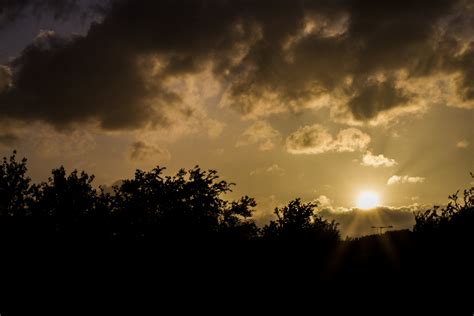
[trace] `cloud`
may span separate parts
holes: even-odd
[[[169,160],[171,156],[169,152],[165,149],[155,146],[147,144],[141,141],[137,141],[132,144],[130,152],[130,158],[136,161],[140,161],[152,159],[160,159]]]
[[[340,131],[335,138],[322,126],[318,124],[302,126],[296,131],[288,136],[286,140],[286,148],[289,153],[294,154],[319,154],[327,152],[352,152],[365,149],[371,140],[370,136],[355,128],[349,128]]]
[[[44,158],[56,158],[61,157],[61,159],[82,157],[80,163],[88,161],[87,157],[91,157],[92,153],[97,146],[97,132],[91,129],[78,129],[65,133],[59,132],[50,126],[38,123],[28,125],[20,124],[10,129],[14,130],[18,138],[25,147],[31,148],[34,153]]]
[[[18,136],[15,134],[8,132],[4,133],[0,133],[0,146],[6,147],[10,147],[14,145],[20,140]]]
[[[338,228],[343,238],[347,236],[352,237],[357,237],[376,233],[372,226],[393,226],[393,230],[412,229],[415,223],[414,213],[425,210],[432,206],[414,203],[406,206],[381,206],[374,208],[369,211],[355,208],[350,208],[335,206],[330,198],[324,195],[321,195],[313,201],[318,203],[318,215],[328,220],[334,220],[339,224]],[[274,208],[284,206],[286,203],[277,199],[274,195],[258,199],[258,206],[255,216],[258,225],[262,226],[267,224],[271,220],[275,220],[276,217],[273,212]]]
[[[351,237],[356,237],[374,234],[376,233],[372,226],[393,226],[392,230],[412,229],[415,223],[414,212],[421,211],[427,207],[416,204],[413,205],[398,207],[383,206],[375,208],[369,211],[357,209],[336,209],[332,207],[323,207],[319,214],[324,218],[330,220],[334,220],[340,224],[339,227],[342,237],[348,236]]]
[[[457,148],[464,149],[468,147],[469,146],[469,142],[466,140],[461,140],[457,142],[456,145]]]
[[[406,104],[409,98],[403,90],[396,87],[393,79],[388,81],[378,82],[369,82],[356,89],[355,95],[349,100],[348,105],[355,119],[362,120],[372,119],[377,116],[378,113]]]
[[[257,144],[260,151],[267,151],[272,149],[275,147],[275,143],[279,142],[281,138],[280,133],[271,126],[268,122],[264,121],[257,121],[245,130],[236,144],[236,147],[238,147]]]
[[[11,86],[12,78],[12,73],[10,68],[9,67],[0,65],[0,93],[1,93],[6,90]]]
[[[350,152],[359,151],[365,149],[369,143],[370,143],[371,139],[369,135],[355,128],[349,128],[340,131],[337,136],[333,144],[335,151],[340,152]]]
[[[26,14],[33,14],[38,16],[42,13],[47,12],[51,14],[56,19],[66,19],[71,14],[77,12],[80,8],[77,0],[23,0],[19,1],[0,1],[0,30],[8,26],[13,22]]]
[[[89,50],[93,47],[81,47],[93,44],[84,39],[63,38],[51,33],[41,32],[38,40],[23,51],[22,55],[15,60],[12,66],[16,69],[21,69],[14,77],[13,84],[7,93],[0,94],[0,102],[5,105],[1,110],[5,116],[29,121],[43,121],[61,129],[75,123],[97,121],[104,129],[124,129],[137,127],[146,122],[166,124],[166,119],[158,115],[153,109],[147,86],[143,78],[138,73],[139,66],[129,61],[130,57],[126,49],[117,49],[114,53],[112,47],[99,49],[94,53]],[[173,101],[172,95],[163,95],[160,102]],[[97,46],[108,46],[96,43]]]
[[[332,203],[332,202],[328,197],[324,195],[320,195],[319,197],[315,199],[315,201],[318,205],[320,207],[326,207],[331,205]]]
[[[406,176],[402,176],[392,175],[387,181],[387,185],[402,184],[408,183],[409,184],[423,183],[425,180],[425,178],[423,177],[415,177],[404,175]]]
[[[301,127],[296,131],[287,137],[286,142],[286,147],[288,152],[294,154],[318,154],[334,150],[334,140],[331,134],[322,126],[318,124],[314,125]]]
[[[283,176],[285,173],[285,169],[284,169],[277,164],[272,164],[272,165],[266,168],[258,168],[250,172],[250,176],[258,175],[264,173],[268,174],[272,174],[280,176]]]
[[[453,83],[455,96],[467,107],[474,103],[474,49],[471,32],[474,10],[467,1],[443,0],[434,2],[427,0],[403,1],[391,0],[374,3],[355,0],[341,1],[213,1],[124,1],[113,1],[100,23],[93,23],[87,35],[66,37],[50,34],[42,39],[42,45],[35,41],[8,65],[14,74],[9,89],[0,92],[1,116],[26,121],[43,121],[60,128],[92,121],[104,129],[113,130],[136,129],[145,126],[170,126],[170,109],[184,110],[185,104],[179,92],[168,85],[170,81],[199,73],[210,67],[213,78],[222,84],[222,102],[250,117],[262,117],[272,114],[325,106],[338,107],[354,122],[387,122],[386,116],[399,116],[415,110],[411,107],[422,99],[418,92],[409,89],[398,74],[402,72],[412,80],[437,76],[459,76]],[[58,12],[67,11],[69,1],[19,1],[46,11],[51,3]],[[10,20],[23,10],[23,6],[8,3],[0,6],[6,19]]]
[[[361,165],[366,166],[371,166],[376,168],[381,167],[392,167],[396,165],[397,163],[394,159],[388,158],[381,154],[377,155],[373,155],[371,151],[367,151],[362,158]]]

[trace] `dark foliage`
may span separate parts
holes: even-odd
[[[437,206],[424,212],[420,212],[415,215],[416,223],[414,227],[414,232],[421,234],[431,234],[444,235],[445,238],[460,237],[473,239],[474,235],[474,186],[469,189],[465,189],[461,198],[459,196],[459,191],[454,194],[449,196],[450,201],[447,206],[443,207]],[[471,172],[471,177],[474,178],[474,176]]]
[[[277,217],[277,221],[272,221],[263,228],[263,239],[282,241],[292,241],[329,244],[333,245],[339,241],[340,235],[337,228],[338,224],[333,221],[328,221],[317,215],[317,204],[312,202],[306,203],[302,203],[300,199],[295,199],[286,206],[275,209],[274,213]]]
[[[16,152],[14,151],[12,156],[8,159],[4,156],[0,171],[0,217],[24,216],[26,215],[27,205],[30,194],[30,179],[26,175],[27,170],[25,158],[18,162],[16,160]]]
[[[216,171],[203,171],[198,166],[188,171],[181,170],[174,176],[162,176],[163,168],[158,167],[149,172],[137,170],[133,179],[123,181],[121,185],[114,187],[114,194],[109,194],[100,189],[95,189],[92,184],[94,177],[76,170],[68,175],[63,167],[52,170],[52,175],[47,182],[31,185],[27,175],[26,159],[17,162],[15,153],[8,159],[4,158],[0,174],[0,220],[4,237],[16,237],[21,231],[21,236],[36,241],[46,238],[57,242],[72,241],[76,242],[87,241],[113,241],[129,243],[162,240],[169,242],[190,242],[232,240],[236,241],[251,240],[258,237],[259,230],[251,218],[253,209],[256,205],[254,199],[245,196],[237,201],[226,201],[222,196],[231,190],[232,184],[219,179]]]
[[[451,196],[451,204],[416,214],[414,230],[397,231],[341,241],[337,223],[325,220],[318,215],[316,203],[304,203],[299,199],[292,200],[286,205],[275,209],[276,219],[260,229],[251,218],[257,202],[246,195],[235,202],[224,199],[233,184],[219,179],[215,170],[205,171],[197,167],[187,171],[181,169],[175,176],[165,176],[159,167],[147,172],[137,170],[133,179],[125,180],[110,193],[93,186],[94,177],[76,170],[68,175],[63,167],[53,170],[48,181],[33,185],[27,175],[26,159],[17,161],[15,151],[9,159],[4,158],[0,171],[0,249],[3,256],[0,265],[3,289],[9,289],[1,298],[11,298],[15,287],[24,284],[52,284],[59,289],[76,284],[104,280],[113,288],[122,289],[127,280],[134,284],[129,289],[159,288],[167,293],[178,293],[181,298],[201,298],[201,303],[211,298],[236,306],[235,298],[260,297],[264,291],[268,296],[285,298],[276,305],[296,299],[311,303],[319,293],[331,297],[335,293],[349,293],[360,302],[372,288],[387,284],[383,291],[371,292],[370,300],[391,304],[394,297],[412,298],[410,305],[435,306],[419,296],[443,293],[436,306],[455,307],[472,312],[472,303],[463,289],[474,283],[472,268],[474,262],[470,255],[474,240],[474,188],[465,190],[461,199],[458,193]],[[148,288],[135,280],[149,280]],[[332,310],[337,312],[345,306],[335,304]],[[36,296],[43,290],[35,287]],[[166,301],[165,296],[160,295],[160,302]],[[88,291],[96,290],[87,283]]]

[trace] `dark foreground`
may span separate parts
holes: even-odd
[[[317,205],[296,199],[275,210],[276,219],[264,227],[257,227],[251,218],[256,202],[247,196],[232,202],[221,197],[232,185],[220,180],[214,171],[206,172],[197,168],[168,177],[163,176],[160,168],[147,172],[137,171],[134,179],[126,180],[110,192],[92,187],[93,176],[75,172],[67,175],[63,168],[53,170],[52,177],[46,182],[32,185],[26,174],[26,160],[19,162],[13,157],[4,160],[0,170],[0,315],[19,314],[114,314],[117,309],[122,313],[128,308],[133,308],[131,314],[197,314],[242,312],[248,314],[276,312],[294,314],[414,314],[473,315],[474,305],[472,286],[474,280],[472,251],[474,244],[474,187],[452,196],[450,204],[442,208],[435,208],[415,215],[416,223],[412,231],[396,231],[349,240],[341,240],[336,223],[327,221],[318,215]]]
[[[342,241],[330,249],[320,249],[317,245],[267,242],[166,244],[66,244],[58,243],[45,247],[29,245],[13,249],[4,248],[1,265],[2,277],[1,283],[3,315],[8,311],[18,314],[32,306],[38,311],[62,311],[63,304],[74,307],[74,311],[91,308],[91,304],[113,308],[137,308],[146,314],[152,311],[163,313],[171,308],[177,313],[189,311],[222,312],[228,309],[239,311],[263,309],[269,311],[283,309],[302,313],[309,308],[315,314],[356,312],[374,308],[385,307],[392,313],[417,310],[437,312],[447,310],[449,315],[471,314],[473,309],[472,286],[474,280],[473,261],[471,256],[472,242],[453,240],[428,240],[408,231],[397,231],[378,236],[369,236],[350,241]]]

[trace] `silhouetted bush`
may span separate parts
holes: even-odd
[[[329,221],[322,218],[318,215],[316,210],[317,204],[312,202],[306,203],[302,203],[298,197],[283,207],[275,209],[274,213],[277,217],[277,221],[272,221],[263,228],[263,237],[268,240],[292,241],[305,242],[314,242],[328,244],[333,244],[341,239],[337,226],[339,225],[334,221]]]
[[[339,293],[343,285],[347,293],[358,291],[361,284],[379,285],[381,281],[390,283],[393,289],[404,288],[404,292],[413,295],[449,288],[451,292],[443,294],[443,302],[449,302],[463,294],[454,289],[462,289],[474,282],[470,252],[473,245],[474,219],[474,188],[465,190],[462,199],[457,194],[450,196],[451,202],[444,208],[437,207],[415,215],[414,233],[408,230],[390,232],[341,241],[337,223],[318,216],[316,203],[304,203],[299,199],[292,200],[286,205],[275,209],[276,218],[259,230],[251,217],[257,203],[247,195],[233,202],[225,199],[233,184],[219,179],[216,171],[203,171],[198,166],[187,171],[181,170],[174,176],[163,176],[163,168],[158,167],[148,172],[137,170],[133,179],[124,180],[110,193],[93,186],[94,177],[75,170],[68,175],[63,167],[53,170],[51,177],[45,182],[33,185],[27,175],[26,159],[17,162],[15,151],[9,159],[4,158],[0,171],[0,250],[3,256],[0,264],[1,270],[12,276],[11,284],[19,284],[17,276],[39,265],[41,273],[59,268],[75,274],[89,265],[98,275],[116,266],[112,279],[127,272],[135,279],[138,273],[146,280],[153,275],[158,276],[152,286],[161,285],[167,275],[175,285],[177,277],[200,288],[204,284],[210,284],[219,290],[240,284],[253,289],[258,278],[266,289],[279,289],[283,283],[293,283],[290,290],[320,288],[329,293]],[[103,252],[115,254],[114,249],[119,253],[118,259],[112,255],[104,270],[97,269],[95,263]],[[62,258],[69,249],[75,259],[73,269],[62,263]],[[384,290],[380,296],[391,298]],[[159,259],[146,261],[154,256]]]
[[[134,179],[126,180],[119,186],[114,189],[115,193],[112,197],[112,216],[114,235],[120,238],[134,239],[155,238],[190,239],[195,241],[199,239],[211,239],[218,236],[235,239],[250,239],[257,236],[257,227],[250,219],[252,215],[253,208],[256,204],[254,200],[248,197],[244,197],[238,201],[230,202],[223,199],[222,195],[230,191],[231,184],[218,179],[217,172],[212,170],[207,172],[196,167],[188,171],[181,170],[174,176],[162,176],[163,168],[156,168],[149,172],[137,170]]]
[[[4,158],[0,173],[0,223],[1,233],[8,237],[40,240],[46,238],[62,242],[75,241],[109,241],[128,242],[165,240],[169,242],[230,241],[252,240],[258,238],[259,231],[251,217],[256,205],[255,200],[247,195],[236,201],[225,200],[223,195],[231,190],[233,184],[219,179],[216,170],[204,171],[197,167],[187,171],[181,170],[174,176],[162,176],[163,168],[158,167],[149,172],[137,170],[133,179],[125,180],[119,185],[114,187],[113,194],[105,193],[101,188],[97,189],[92,186],[94,176],[75,170],[68,175],[63,167],[53,170],[52,175],[47,182],[31,185],[27,173],[26,159],[17,162],[15,151],[9,159]]]
[[[416,213],[415,218],[416,222],[414,228],[414,232],[421,234],[443,234],[450,237],[459,236],[472,239],[474,236],[474,186],[469,189],[465,189],[461,198],[459,196],[459,191],[454,194],[449,196],[450,201],[447,206],[443,207],[436,206],[426,211]],[[474,178],[474,175],[470,176]]]
[[[26,176],[27,169],[26,162],[26,158],[24,158],[19,162],[16,161],[16,151],[14,151],[12,156],[8,159],[4,156],[0,171],[0,218],[4,219],[9,217],[18,216],[25,216],[30,195],[30,178]]]

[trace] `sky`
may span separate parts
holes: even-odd
[[[132,177],[136,168],[149,170],[158,165],[167,167],[168,174],[197,165],[217,170],[223,179],[236,183],[229,199],[247,195],[257,198],[258,209],[254,216],[259,224],[272,218],[273,208],[300,196],[305,201],[317,201],[324,216],[341,222],[342,236],[369,233],[372,225],[394,225],[397,229],[410,228],[414,221],[412,213],[429,205],[446,203],[448,195],[471,185],[473,180],[469,175],[474,166],[474,0],[389,0],[385,1],[353,0],[318,1],[286,0],[258,1],[204,0],[200,1],[64,0],[0,1],[0,155],[9,156],[14,148],[29,159],[29,170],[33,181],[45,181],[53,168],[63,165],[69,170],[79,169],[95,175],[97,185],[111,185],[120,179]],[[365,191],[372,191],[380,198],[376,208],[368,212],[357,208],[358,196]]]

